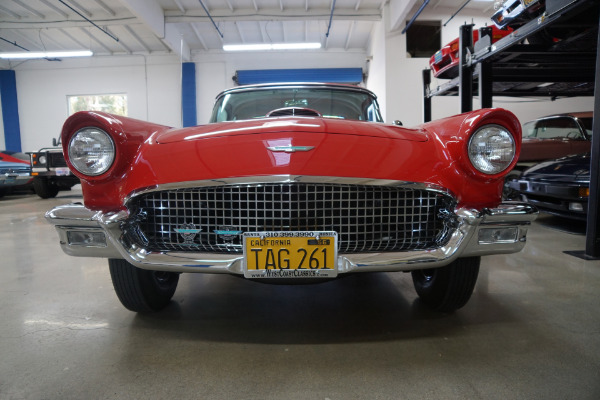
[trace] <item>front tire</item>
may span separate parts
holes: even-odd
[[[175,292],[179,278],[179,273],[146,270],[138,268],[124,260],[120,259],[109,259],[109,267],[112,280],[115,291],[121,303],[128,309],[135,312],[146,313],[158,311],[167,306]]]
[[[470,298],[477,280],[480,263],[480,257],[459,258],[447,266],[437,268],[412,271],[412,278],[415,289],[421,300],[426,304],[436,310],[442,312],[452,312],[464,306]]]
[[[36,194],[43,199],[53,198],[57,196],[59,189],[56,185],[51,184],[47,177],[38,177],[40,176],[34,178],[33,183],[33,187]]]

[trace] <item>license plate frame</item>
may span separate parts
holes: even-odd
[[[277,231],[275,232],[247,232],[243,234],[243,270],[245,278],[254,279],[279,279],[286,278],[290,279],[309,278],[336,278],[338,273],[337,262],[338,236],[336,231]]]

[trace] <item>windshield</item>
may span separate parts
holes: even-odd
[[[593,118],[589,117],[591,118],[579,118],[580,123],[581,123],[586,131],[587,135],[591,137],[593,132],[592,130],[593,122]]]
[[[582,132],[576,119],[571,117],[557,117],[553,118],[546,118],[536,121],[535,122],[535,127],[524,126],[524,134],[528,137],[532,137],[542,139],[559,139],[563,138],[576,139],[586,139],[584,133]],[[581,118],[580,120],[585,127],[588,134],[591,136],[591,118]]]
[[[210,122],[216,122],[263,118],[270,112],[277,109],[293,107],[306,108],[318,111],[324,118],[331,118],[382,122],[376,99],[367,93],[359,91],[327,88],[291,88],[281,87],[283,88],[261,89],[228,93],[218,99],[214,107]]]

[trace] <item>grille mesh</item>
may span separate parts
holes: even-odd
[[[51,167],[67,167],[66,161],[64,156],[62,152],[49,152],[47,153],[48,157],[48,166]]]
[[[191,188],[152,192],[134,199],[128,206],[133,213],[125,230],[128,240],[152,251],[242,252],[240,232],[273,231],[337,231],[339,253],[376,252],[425,249],[438,247],[447,234],[442,216],[447,214],[453,201],[450,197],[434,191],[383,186],[327,184],[288,183],[284,184],[264,184]]]

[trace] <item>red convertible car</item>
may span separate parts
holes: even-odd
[[[64,122],[62,141],[67,164],[81,180],[84,203],[56,207],[45,216],[57,228],[63,250],[73,256],[106,257],[116,293],[125,308],[143,313],[166,307],[175,291],[180,273],[227,273],[262,282],[296,283],[321,282],[345,275],[378,271],[411,271],[416,290],[423,302],[440,311],[454,311],[468,302],[477,280],[481,255],[518,252],[524,246],[528,225],[537,215],[535,208],[524,203],[501,203],[504,175],[516,164],[521,142],[521,127],[515,115],[503,109],[484,109],[421,125],[412,129],[382,123],[375,95],[360,87],[326,84],[280,84],[233,88],[218,95],[209,124],[179,129],[97,112],[79,112]]]
[[[451,79],[457,77],[459,74],[458,68],[459,60],[459,38],[456,38],[432,55],[429,63],[434,77],[442,79]],[[507,36],[513,31],[511,28],[501,29],[492,26],[492,34],[491,43],[494,43],[506,36]],[[473,43],[477,42],[479,38],[479,30],[473,30]]]

